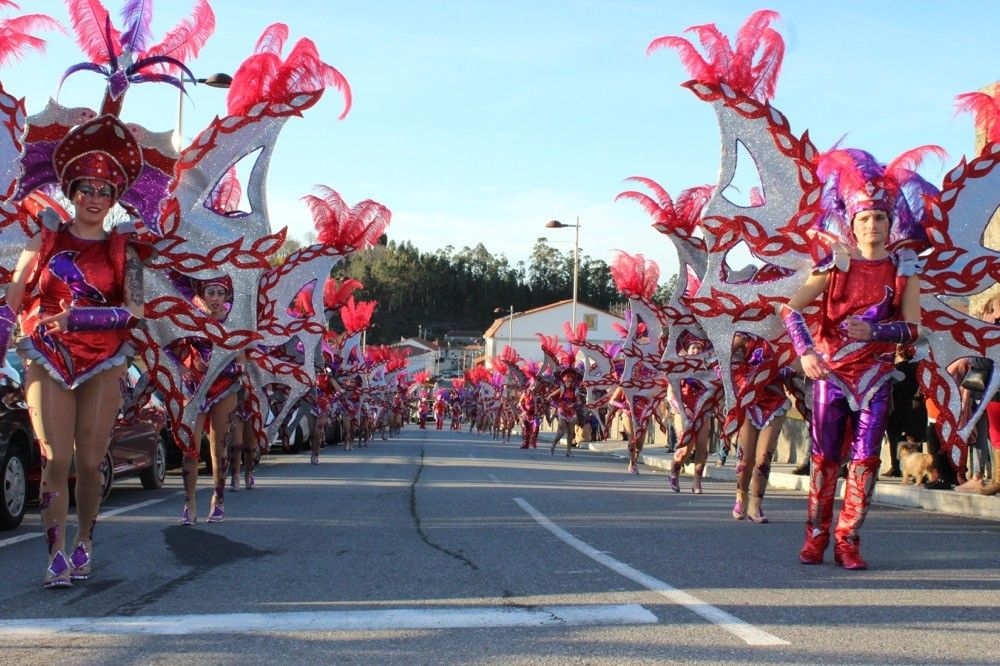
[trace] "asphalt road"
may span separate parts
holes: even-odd
[[[120,481],[103,511],[122,510],[97,524],[94,577],[66,591],[46,591],[40,584],[45,554],[35,509],[20,529],[0,534],[0,662],[7,663],[367,663],[667,663],[675,661],[781,663],[996,663],[1000,655],[1000,524],[875,506],[862,533],[869,571],[847,572],[831,564],[807,568],[796,561],[803,530],[804,496],[777,492],[767,498],[768,525],[732,521],[730,483],[706,482],[706,495],[669,492],[663,474],[627,475],[623,461],[591,452],[550,456],[546,448],[526,452],[476,435],[410,429],[398,439],[351,451],[325,448],[320,466],[308,465],[308,454],[269,456],[258,470],[258,489],[227,495],[225,523],[204,524],[210,490],[203,476],[198,526],[181,527],[180,477],[171,476],[162,491],[142,491],[137,481]]]

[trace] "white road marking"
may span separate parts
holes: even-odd
[[[642,572],[596,549],[559,527],[522,498],[514,498],[515,502],[537,522],[562,541],[595,561],[677,604],[685,607],[736,636],[748,644],[756,646],[785,645],[789,643],[687,593]]]
[[[197,615],[0,620],[0,636],[24,634],[126,634],[167,635],[255,633],[414,629],[430,629],[606,625],[656,624],[657,616],[639,604],[580,605],[527,608],[512,607],[372,610],[358,611],[318,611],[279,613],[243,613],[208,615]]]
[[[163,497],[146,501],[131,505],[110,510],[99,514],[97,520],[102,520],[114,516],[151,506],[184,494],[182,490]],[[32,532],[0,540],[0,548],[43,536],[43,532]]]

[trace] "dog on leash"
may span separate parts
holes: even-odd
[[[901,484],[913,483],[914,485],[932,480],[935,475],[933,467],[933,457],[929,454],[922,452],[921,444],[905,442],[899,445],[899,457],[902,474]]]

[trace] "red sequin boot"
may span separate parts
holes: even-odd
[[[811,462],[811,476],[805,541],[800,553],[800,562],[804,564],[819,564],[823,562],[824,552],[829,542],[829,532],[833,515],[833,504],[840,465],[838,461],[825,459],[821,456],[813,454]]]
[[[836,542],[834,552],[836,563],[848,570],[866,569],[868,565],[859,553],[860,541],[859,531],[867,513],[874,489],[881,460],[875,456],[849,464],[843,504],[835,534]]]

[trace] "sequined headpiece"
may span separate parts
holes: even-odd
[[[891,221],[887,246],[891,249],[905,244],[919,248],[927,246],[927,237],[922,222],[925,216],[926,197],[936,195],[938,190],[914,171],[926,155],[933,154],[944,157],[944,150],[937,146],[922,146],[902,154],[887,165],[880,164],[872,154],[860,149],[834,149],[820,156],[817,162],[817,173],[824,183],[822,201],[823,214],[817,224],[816,233],[826,241],[842,243],[849,246],[856,244],[852,228],[853,219],[858,213],[868,210],[883,210],[889,215]]]
[[[107,114],[78,126],[68,133],[56,147],[52,159],[55,174],[65,195],[69,196],[74,182],[83,179],[92,179],[106,182],[114,186],[116,200],[138,179],[143,165],[141,146],[126,126],[115,116]]]

